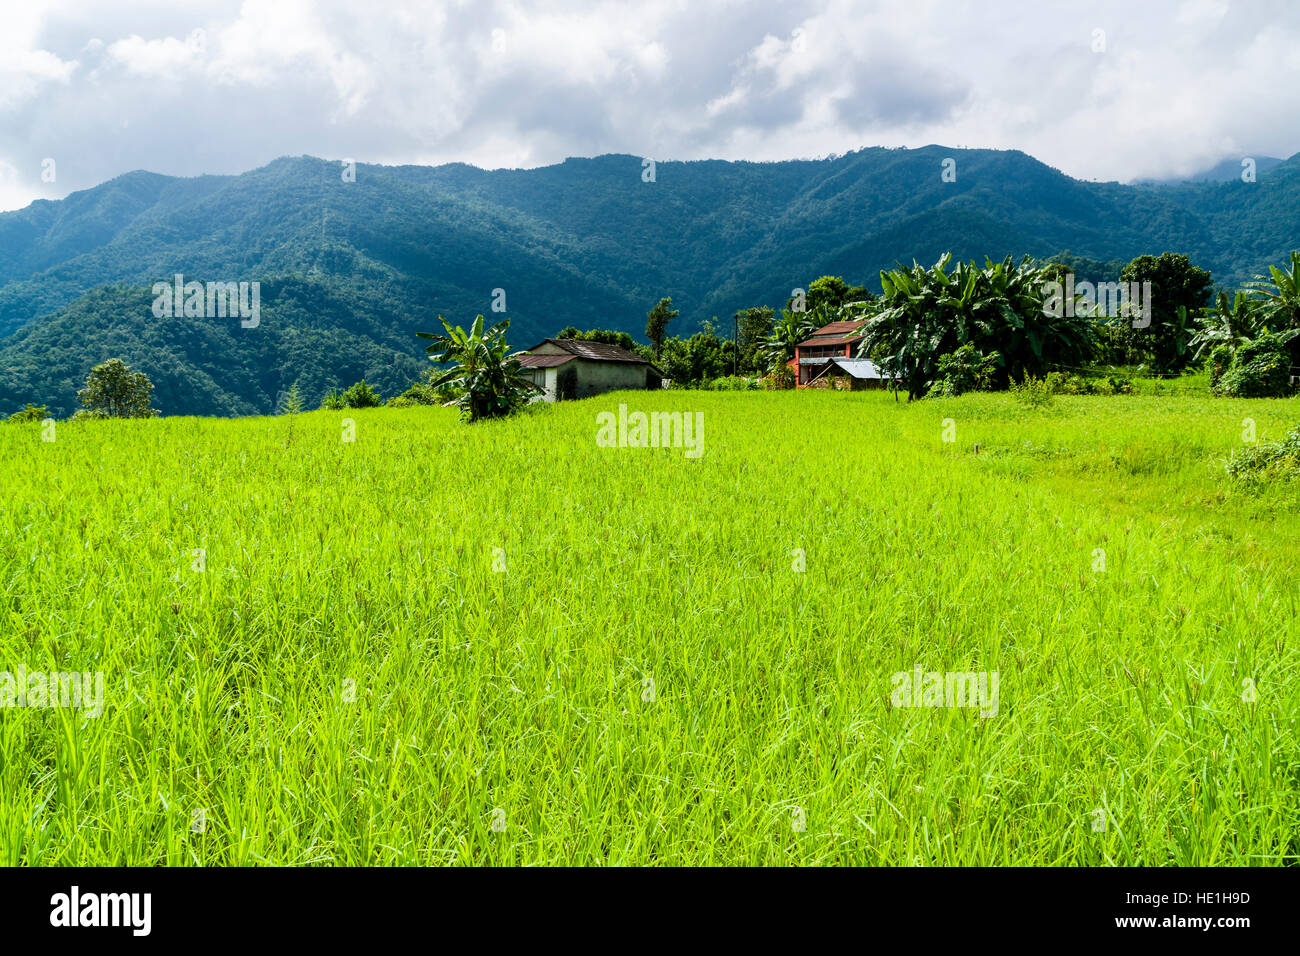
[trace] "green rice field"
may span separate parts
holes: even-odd
[[[1230,482],[1223,464],[1248,436],[1275,440],[1297,424],[1297,400],[1225,400],[1194,392],[1058,399],[1034,410],[1001,393],[906,404],[883,392],[616,393],[466,427],[446,408],[381,409],[242,419],[172,418],[0,426],[0,670],[102,673],[102,709],[0,700],[0,861],[12,865],[253,865],[474,864],[1295,865],[1300,859],[1299,481],[1247,486]],[[598,446],[597,413],[628,408],[702,413],[703,450]],[[896,674],[997,673],[996,713],[965,706],[899,706]]]

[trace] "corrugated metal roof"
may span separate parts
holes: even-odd
[[[524,353],[516,356],[522,367],[537,368],[545,368],[556,367],[572,360],[577,356],[570,354],[560,354],[556,355]]]
[[[863,335],[857,334],[866,320],[859,320],[839,321],[830,323],[817,330],[807,339],[798,343],[798,347],[828,346],[850,344],[861,339]]]
[[[541,344],[550,343],[559,347],[575,356],[598,361],[609,361],[642,364],[650,364],[646,359],[617,345],[573,339],[563,339],[547,338],[531,348],[537,349]]]
[[[833,358],[828,361],[854,378],[861,379],[880,379],[884,377],[878,368],[870,359],[859,358]],[[829,370],[829,374],[833,374],[833,370]]]

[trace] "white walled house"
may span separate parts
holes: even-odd
[[[534,400],[553,402],[566,399],[581,398],[617,390],[659,389],[663,380],[662,373],[645,359],[619,346],[573,339],[548,339],[514,357],[520,361],[522,374],[544,391]]]

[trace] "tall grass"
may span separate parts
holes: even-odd
[[[1222,468],[1252,418],[1260,438],[1278,438],[1296,423],[1295,402],[1211,400],[1193,395],[1058,398],[1040,411],[988,394],[905,405],[881,393],[662,393],[614,394],[467,428],[439,408],[309,413],[298,417],[61,423],[51,444],[36,426],[0,426],[0,669],[104,672],[105,713],[27,707],[0,710],[0,861],[12,864],[1224,864],[1295,864],[1300,853],[1300,656],[1297,652],[1297,491],[1289,485],[1243,491]],[[635,409],[703,411],[705,454],[694,461],[675,448],[597,448],[595,415],[622,402]],[[998,671],[1001,707],[991,718],[963,708],[893,708],[890,675],[920,665],[927,671]],[[355,420],[355,442],[342,442],[342,418]]]

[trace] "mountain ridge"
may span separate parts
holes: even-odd
[[[178,368],[200,370],[220,387],[170,390],[168,413],[241,414],[271,410],[278,394],[300,379],[310,394],[366,375],[390,394],[416,375],[425,360],[413,332],[436,327],[438,313],[462,324],[491,311],[494,290],[503,288],[515,346],[526,346],[568,324],[642,333],[645,312],[664,294],[683,312],[671,332],[687,334],[707,319],[753,305],[783,303],[792,288],[826,272],[877,288],[879,270],[916,259],[927,264],[947,250],[962,258],[1072,254],[1100,262],[1171,250],[1186,252],[1225,286],[1238,284],[1300,245],[1300,153],[1260,174],[1258,182],[1132,185],[1078,181],[1018,150],[963,150],[933,145],[912,149],[870,147],[828,159],[757,162],[710,160],[656,162],[654,182],[644,182],[642,158],[623,154],[581,157],[534,169],[487,170],[461,163],[432,166],[356,165],[356,182],[344,182],[342,163],[311,157],[283,157],[239,175],[183,178],[136,170],[97,186],[0,215],[0,407],[33,400],[67,413],[76,399],[67,390],[112,346],[147,370],[151,354],[164,348],[138,293],[179,273],[189,280],[260,281],[264,287],[263,338],[200,333],[180,338],[204,354],[166,349]],[[297,344],[313,338],[341,352],[308,363]],[[313,294],[330,317],[328,334],[309,324]],[[955,182],[940,177],[946,159],[955,160]],[[223,360],[246,375],[222,376]],[[282,368],[246,368],[252,359]],[[77,327],[88,333],[78,352]]]

